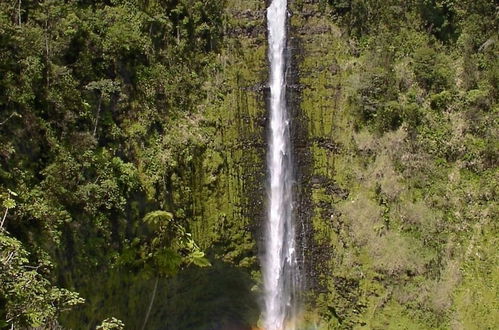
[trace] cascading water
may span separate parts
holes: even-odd
[[[265,294],[265,301],[264,322],[266,330],[287,330],[294,329],[293,321],[295,312],[295,299],[298,280],[297,273],[297,264],[295,252],[295,232],[292,213],[292,167],[289,126],[289,121],[286,104],[286,85],[285,76],[286,62],[285,58],[286,36],[287,0],[273,0],[267,11],[268,32],[269,38],[270,86],[270,125],[268,161],[268,167],[270,175],[270,184],[268,190],[269,199],[267,224],[266,228],[265,253],[263,260],[263,279]]]

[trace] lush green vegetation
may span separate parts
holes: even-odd
[[[325,328],[422,329],[491,329],[497,327],[499,300],[497,269],[499,265],[498,255],[488,249],[498,244],[497,207],[498,157],[498,85],[499,73],[497,4],[493,1],[367,1],[323,1],[320,5],[300,0],[295,3],[297,16],[292,24],[301,37],[304,51],[299,57],[303,97],[303,120],[307,120],[314,158],[311,171],[314,238],[308,256],[323,255],[326,262],[311,267],[322,276],[313,289],[321,294],[311,302],[319,316],[309,316]]]
[[[90,329],[149,328],[190,329],[245,328],[257,325],[259,278],[256,244],[264,212],[265,152],[265,83],[267,76],[264,0],[105,0],[45,1],[17,0],[0,3],[0,326]],[[305,252],[309,290],[305,320],[321,329],[371,328],[376,329],[495,329],[499,323],[497,197],[498,167],[498,9],[494,0],[325,0],[319,1],[293,0],[292,4],[291,35],[294,43],[296,136],[300,201],[299,221],[312,231]]]
[[[195,239],[205,251],[235,263],[243,260],[254,247],[250,237],[238,228],[247,225],[231,204],[221,206],[216,203],[241,199],[240,192],[227,189],[217,181],[224,176],[222,164],[236,162],[220,139],[218,135],[226,133],[224,118],[230,118],[219,104],[232,101],[233,87],[223,89],[223,84],[235,74],[244,85],[244,77],[238,72],[221,75],[222,70],[232,70],[232,62],[238,61],[239,51],[232,55],[230,37],[223,42],[223,30],[231,26],[224,1],[141,1],[114,0],[108,1],[21,1],[3,1],[0,6],[0,188],[2,207],[1,253],[0,320],[19,327],[62,324],[69,327],[94,327],[106,318],[102,328],[120,327],[119,317],[131,328],[140,328],[149,313],[158,285],[156,278],[174,278],[178,270],[192,263],[202,266],[209,264],[188,232],[193,232]],[[225,233],[203,225],[220,219],[222,211],[226,213]],[[235,280],[234,291],[239,292],[252,283]],[[81,307],[60,317],[60,313],[76,303]],[[255,268],[254,258],[244,260],[246,267]],[[222,278],[224,266],[216,266]],[[231,276],[244,276],[230,269]],[[233,181],[231,188],[241,184]]]

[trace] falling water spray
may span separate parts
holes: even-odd
[[[286,61],[285,52],[286,48],[287,10],[287,0],[273,0],[267,11],[270,73],[270,119],[269,146],[267,163],[270,176],[268,190],[268,208],[265,238],[265,254],[263,260],[263,278],[265,297],[264,324],[266,330],[291,330],[295,328],[293,322],[296,307],[295,300],[298,281],[295,241],[295,230],[293,218],[293,200],[292,195],[293,173],[291,154],[289,116],[286,104]]]

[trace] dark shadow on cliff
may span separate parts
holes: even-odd
[[[218,261],[214,261],[212,267],[204,268],[191,267],[182,272],[175,278],[163,284],[161,292],[156,299],[156,303],[151,315],[151,320],[147,329],[163,329],[174,330],[178,329],[235,330],[251,329],[251,326],[256,324],[259,314],[256,296],[251,290],[254,283],[247,273],[229,264]]]
[[[258,319],[259,311],[256,296],[251,290],[254,283],[246,270],[221,261],[212,261],[213,265],[205,268],[189,267],[170,279],[160,279],[158,285],[149,318],[145,330],[242,330],[251,329]],[[156,279],[122,269],[116,269],[96,274],[91,278],[87,278],[79,289],[86,302],[77,308],[63,314],[61,326],[72,329],[92,329],[106,318],[113,316],[123,321],[127,329],[141,329],[150,303]]]

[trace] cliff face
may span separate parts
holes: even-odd
[[[213,250],[216,256],[230,263],[244,267],[254,267],[256,260],[255,234],[259,231],[259,224],[264,213],[265,183],[265,135],[266,117],[264,92],[267,78],[264,9],[257,1],[240,6],[229,3],[226,11],[227,19],[225,46],[217,57],[217,62],[212,78],[204,84],[210,95],[202,105],[204,117],[209,128],[210,140],[200,158],[198,165],[197,172],[192,174],[194,189],[192,196],[194,220],[190,225],[197,241],[203,248]]]
[[[351,131],[345,109],[344,86],[345,75],[341,66],[341,60],[348,56],[348,47],[343,38],[341,29],[324,13],[323,6],[313,1],[293,1],[290,8],[293,14],[290,21],[290,40],[293,57],[293,64],[290,103],[294,113],[293,121],[295,154],[297,170],[297,211],[300,233],[305,294],[304,323],[326,328],[338,326],[346,319],[345,327],[354,325],[353,316],[357,313],[358,285],[355,281],[338,275],[340,271],[335,264],[344,257],[344,252],[341,235],[345,235],[341,228],[340,213],[336,205],[348,198],[350,193],[348,186],[339,184],[337,162],[343,158],[351,141],[345,138]],[[335,319],[339,323],[328,323],[327,319]]]

